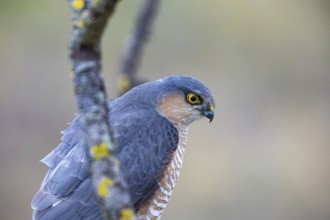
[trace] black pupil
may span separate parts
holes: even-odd
[[[190,99],[192,102],[196,102],[197,98],[197,97],[193,95],[193,97],[192,95]]]

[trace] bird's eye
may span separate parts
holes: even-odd
[[[187,93],[187,101],[191,104],[200,104],[200,99],[197,95],[193,93],[189,93],[188,95]]]

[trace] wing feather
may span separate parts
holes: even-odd
[[[115,101],[110,106],[111,111],[110,120],[118,147],[117,152],[118,157],[121,162],[121,168],[125,179],[128,185],[135,208],[137,209],[152,196],[158,187],[157,179],[162,175],[170,160],[172,154],[176,149],[178,142],[178,133],[176,129],[169,121],[158,114],[154,109],[150,109],[143,106],[122,106]],[[45,219],[49,220],[56,219],[103,219],[100,211],[89,175],[87,157],[84,146],[82,144],[82,135],[79,125],[79,115],[63,133],[62,142],[48,155],[41,161],[49,167],[49,169],[39,191],[35,196],[32,202],[32,207],[34,210],[33,219]]]
[[[129,128],[128,132],[132,132],[126,137],[127,133],[118,133],[116,137],[120,140],[131,140],[119,149],[120,151],[118,157],[121,162],[121,167],[125,178],[129,186],[132,199],[136,209],[138,209],[144,202],[148,201],[158,188],[158,179],[162,176],[165,169],[169,163],[173,152],[176,150],[178,143],[178,131],[169,121],[161,116],[155,111],[145,111],[136,112],[136,117],[130,117],[125,123],[132,126],[126,126]],[[119,122],[122,126],[123,122],[118,121],[118,122],[113,122],[114,125]]]

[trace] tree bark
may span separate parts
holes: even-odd
[[[119,70],[120,76],[118,86],[118,92],[120,96],[125,93],[132,88],[143,83],[147,81],[137,77],[137,70],[139,66],[142,56],[143,49],[145,45],[150,37],[151,33],[152,25],[158,11],[160,0],[144,0],[144,2],[140,9],[134,28],[131,34],[125,43]]]
[[[89,155],[90,171],[96,194],[98,197],[105,219],[134,219],[135,217],[126,184],[121,174],[118,160],[114,154],[116,146],[108,119],[109,113],[104,83],[101,77],[101,64],[100,41],[109,17],[113,14],[115,7],[118,2],[117,0],[69,0],[72,10],[72,29],[69,50],[69,54],[72,66],[74,89],[80,115],[80,122],[84,135],[84,142]]]

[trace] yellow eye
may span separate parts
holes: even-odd
[[[197,95],[193,93],[189,93],[187,96],[187,101],[191,104],[200,104],[200,99]]]

